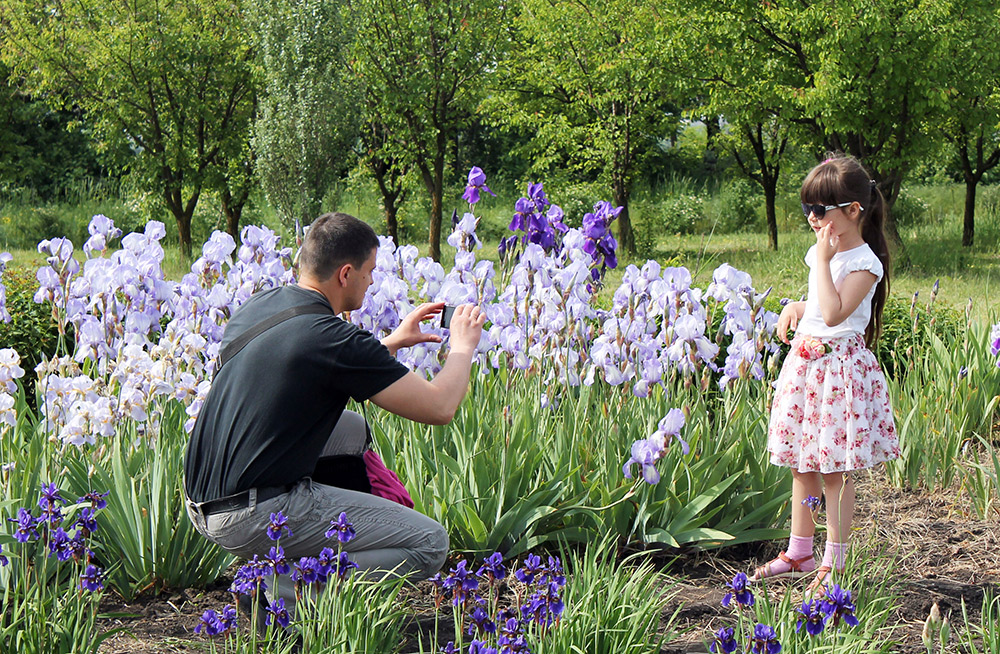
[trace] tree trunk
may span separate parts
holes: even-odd
[[[976,194],[979,178],[974,176],[965,176],[966,187],[962,243],[962,247],[972,247],[974,243],[974,227],[975,205]]]
[[[192,217],[200,195],[200,190],[193,193],[185,204],[181,196],[182,190],[178,188],[167,188],[164,192],[164,199],[169,209],[174,216],[178,229],[179,243],[182,255],[187,259],[191,258],[192,251],[191,234],[190,230]]]
[[[429,223],[429,256],[435,261],[439,262],[441,254],[441,233],[443,206],[443,174],[445,158],[447,153],[447,139],[439,132],[436,142],[436,146],[431,167],[428,167],[428,163],[425,158],[416,162],[431,200],[431,213]]]
[[[238,241],[242,211],[248,198],[248,192],[242,193],[240,197],[234,198],[228,188],[222,191],[221,198],[222,208],[226,221],[226,231],[236,240]]]
[[[629,206],[630,193],[626,183],[623,181],[616,181],[613,185],[613,201],[615,205],[623,208],[617,219],[618,225],[618,244],[620,249],[630,254],[635,254],[635,238],[630,219]]]
[[[766,219],[768,231],[768,235],[769,247],[773,250],[778,250],[778,232],[776,220],[776,190],[778,179],[777,174],[773,175],[765,174],[762,177],[762,184],[765,196]]]

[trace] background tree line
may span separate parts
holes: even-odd
[[[332,184],[352,171],[365,171],[378,189],[388,234],[398,239],[398,209],[418,193],[429,198],[429,253],[439,258],[446,187],[456,185],[473,163],[512,179],[538,178],[599,184],[623,211],[617,224],[620,243],[634,251],[635,235],[628,209],[633,189],[671,170],[670,147],[688,122],[701,119],[709,129],[709,144],[700,164],[707,169],[721,159],[758,185],[765,204],[770,245],[779,246],[775,204],[778,186],[794,152],[820,158],[833,149],[863,159],[891,204],[914,169],[934,159],[966,187],[963,245],[974,244],[976,189],[1000,164],[1000,52],[1000,4],[997,0],[794,2],[782,0],[519,0],[509,3],[479,0],[139,0],[126,3],[91,0],[0,0],[0,176],[0,190],[29,188],[43,198],[58,196],[72,179],[121,178],[153,195],[175,221],[182,249],[191,252],[191,216],[204,195],[218,202],[230,232],[236,234],[247,203],[266,200],[288,226],[317,216]],[[894,223],[889,234],[902,246]]]

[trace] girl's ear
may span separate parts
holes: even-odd
[[[855,201],[848,208],[848,213],[849,217],[853,220],[859,219],[862,213],[861,204]]]

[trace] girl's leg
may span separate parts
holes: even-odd
[[[791,535],[805,538],[812,538],[815,533],[815,514],[812,508],[802,503],[810,496],[819,498],[823,488],[820,473],[814,472],[800,472],[793,469],[791,520]]]
[[[815,570],[815,562],[813,558],[813,547],[815,528],[813,510],[801,503],[810,495],[816,497],[820,496],[822,485],[820,474],[815,472],[799,472],[793,469],[792,496],[792,517],[791,532],[787,549],[777,558],[756,569],[749,580],[754,581],[777,576],[798,576]]]
[[[850,534],[855,506],[855,485],[848,472],[823,474],[823,483],[826,495],[827,525],[827,541],[822,565],[838,570],[843,570],[845,563],[846,548],[849,542]]]

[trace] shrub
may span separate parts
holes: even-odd
[[[739,178],[724,184],[718,193],[710,202],[710,212],[716,233],[733,233],[751,229],[759,223],[758,208],[761,199],[761,195],[755,186],[745,179]]]
[[[4,270],[2,282],[6,288],[6,307],[13,320],[9,323],[0,323],[0,342],[3,346],[15,349],[21,357],[21,367],[26,371],[22,381],[27,392],[26,396],[30,405],[34,406],[35,395],[32,391],[36,377],[34,369],[44,356],[50,356],[56,351],[58,340],[58,327],[52,316],[48,305],[36,304],[33,299],[34,292],[39,287],[32,270],[25,268],[15,267]]]
[[[899,228],[915,226],[923,223],[929,215],[930,209],[929,204],[917,196],[901,191],[895,203],[892,208],[892,214]]]
[[[704,220],[704,200],[697,195],[682,194],[671,198],[663,202],[658,213],[651,216],[651,223],[660,234],[689,234],[694,233],[696,229]]]
[[[883,326],[881,336],[874,348],[874,353],[890,377],[898,378],[899,367],[905,370],[928,344],[931,332],[948,343],[958,342],[963,332],[965,320],[961,312],[941,304],[915,303],[891,295],[887,300],[883,313]]]
[[[65,236],[79,242],[80,237],[86,234],[86,225],[81,229],[71,216],[71,212],[63,210],[57,205],[42,207],[26,207],[10,210],[11,213],[0,217],[0,246],[13,249],[34,249],[41,240]]]

